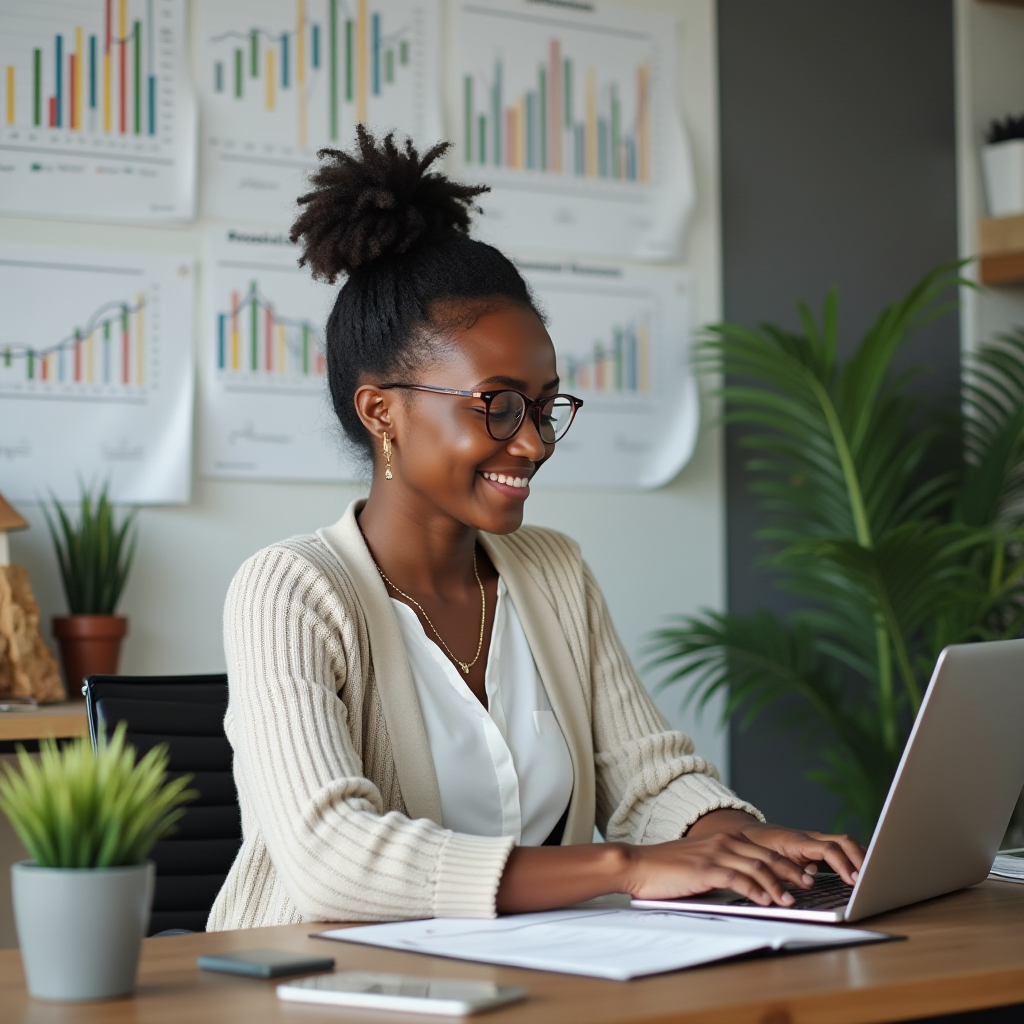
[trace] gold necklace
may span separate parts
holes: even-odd
[[[476,554],[474,548],[473,557],[473,570],[481,595],[481,617],[480,630],[477,649],[474,658],[469,662],[463,662],[454,655],[441,636],[420,603],[400,589],[391,581],[378,566],[374,563],[383,581],[402,597],[416,606],[419,611],[450,658],[457,664],[464,674],[468,675],[471,669],[479,659],[482,649],[486,616],[486,600],[485,591],[478,572]]]

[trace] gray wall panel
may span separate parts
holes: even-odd
[[[802,298],[818,309],[830,285],[839,286],[843,344],[848,349],[886,303],[897,297],[934,263],[957,257],[952,0],[719,0],[724,291],[725,319],[748,324],[770,321],[796,327],[795,302]],[[802,778],[808,756],[763,720],[747,731],[732,727],[732,784],[772,819],[812,827],[827,827],[835,810],[829,797]],[[786,603],[767,574],[752,566],[760,548],[751,536],[762,520],[751,501],[735,436],[727,436],[727,578],[729,607],[742,613],[758,607],[786,608]],[[959,367],[959,329],[954,315],[932,325],[914,340],[902,361],[931,367],[917,385],[931,396],[955,402]]]

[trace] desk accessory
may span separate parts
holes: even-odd
[[[78,511],[78,523],[73,523],[68,511],[54,497],[51,508],[43,507],[59,563],[62,582],[70,614],[53,618],[53,631],[58,640],[68,692],[73,697],[79,696],[83,680],[92,674],[112,674],[117,672],[122,642],[128,630],[128,618],[115,614],[133,559],[136,541],[134,526],[137,509],[132,509],[119,523],[108,495],[108,485],[104,484],[96,495],[83,485]]]
[[[26,700],[48,702],[62,701],[65,695],[56,661],[42,638],[39,627],[39,609],[32,591],[27,569],[10,564],[9,532],[27,528],[29,524],[0,494],[0,700],[15,701]]]
[[[277,986],[277,995],[284,1000],[376,1010],[423,1013],[435,1015],[464,1016],[520,1001],[526,997],[526,989],[519,986],[505,986],[485,981],[468,981],[372,972],[348,971],[302,979]]]
[[[197,965],[204,970],[263,978],[279,977],[331,970],[336,965],[333,958],[299,954],[271,949],[254,949],[201,956],[197,958]]]
[[[109,998],[133,991],[141,940],[146,931],[152,898],[154,867],[146,858],[154,842],[169,831],[181,813],[180,805],[191,798],[188,775],[166,782],[168,759],[165,747],[156,746],[137,762],[134,748],[125,745],[123,725],[108,739],[102,736],[96,754],[85,738],[59,748],[55,740],[42,740],[38,762],[18,747],[19,772],[5,764],[0,782],[0,806],[33,859],[12,866],[12,893],[15,919],[28,989],[33,998],[60,1001]]]
[[[1024,883],[1024,848],[1001,850],[994,860],[990,874],[999,879]]]

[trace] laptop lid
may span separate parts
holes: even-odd
[[[939,657],[870,844],[865,862],[844,917],[852,921],[978,883],[987,876],[1024,781],[1024,639],[948,646]]]

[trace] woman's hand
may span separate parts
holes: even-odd
[[[728,888],[765,907],[773,902],[790,907],[795,900],[783,885],[786,881],[800,888],[810,888],[814,878],[804,867],[775,849],[752,840],[738,831],[732,832],[719,831],[706,835],[646,846],[623,846],[627,859],[623,891],[639,899],[669,899],[691,896],[717,888]]]
[[[810,874],[815,873],[817,862],[824,861],[849,885],[855,884],[866,853],[855,839],[848,835],[839,835],[791,829],[776,825],[762,824],[744,812],[735,810],[719,810],[705,815],[690,828],[688,836],[692,838],[704,837],[726,831],[738,832],[749,840],[782,856]]]

